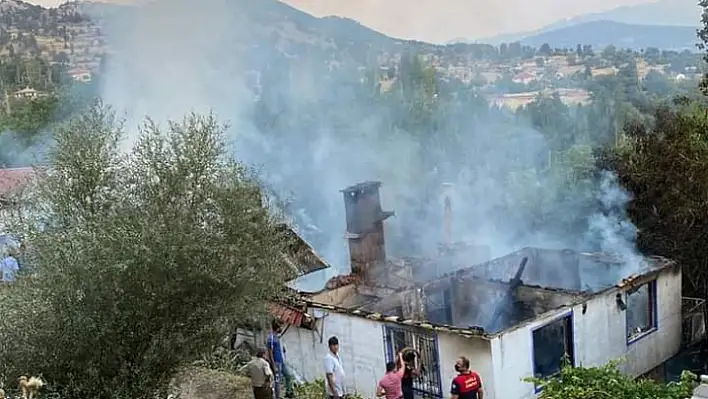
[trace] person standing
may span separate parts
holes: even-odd
[[[404,369],[404,374],[401,382],[402,388],[403,399],[414,399],[413,378],[420,376],[420,370],[418,366],[414,365],[416,362],[416,357],[419,361],[420,357],[417,352],[414,352],[412,361],[405,361],[405,359],[402,360]]]
[[[273,392],[271,386],[273,375],[269,362],[265,359],[266,351],[264,348],[259,348],[256,353],[256,357],[242,367],[239,371],[243,374],[250,378],[254,396],[255,399],[273,399]]]
[[[290,398],[294,397],[292,379],[285,362],[284,352],[280,341],[282,330],[282,325],[279,320],[274,319],[271,324],[271,331],[268,336],[267,340],[268,350],[268,358],[273,370],[275,378],[275,382],[274,386],[275,390],[275,399],[279,399],[282,388],[283,382],[285,383],[285,397]]]
[[[403,398],[401,383],[403,377],[406,369],[402,359],[402,355],[399,351],[397,362],[390,362],[386,364],[386,373],[378,383],[377,388],[377,396],[380,397],[384,396],[387,399],[399,399]],[[399,366],[397,369],[397,363]]]
[[[328,339],[328,344],[329,350],[324,361],[325,376],[327,399],[344,399],[346,394],[345,380],[346,376],[343,367],[341,359],[339,355],[339,342],[337,336],[333,336]]]
[[[455,369],[459,374],[452,380],[451,393],[451,399],[483,399],[483,395],[482,382],[480,376],[475,372],[470,369],[469,359],[463,356],[456,360]]]

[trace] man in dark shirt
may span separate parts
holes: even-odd
[[[461,357],[456,361],[455,368],[459,374],[453,379],[451,389],[451,399],[483,399],[482,381],[479,375],[475,372],[470,370],[470,365],[469,360],[465,357]]]

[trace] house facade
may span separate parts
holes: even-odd
[[[282,338],[288,363],[297,374],[309,381],[324,377],[322,365],[329,336],[338,336],[349,391],[375,398],[377,381],[384,374],[386,362],[393,360],[396,352],[411,346],[421,353],[419,363],[424,371],[413,383],[419,397],[438,398],[448,397],[456,359],[465,355],[482,378],[487,398],[508,399],[534,398],[542,388],[524,380],[529,377],[549,377],[559,371],[564,358],[575,366],[601,366],[612,360],[621,360],[624,372],[634,377],[650,373],[678,352],[682,342],[681,267],[674,262],[661,258],[624,259],[602,254],[528,248],[491,260],[479,260],[479,250],[468,251],[465,246],[450,246],[435,260],[386,259],[382,222],[393,213],[381,211],[377,190],[380,183],[373,182],[344,189],[352,274],[333,278],[321,292],[300,293],[280,310],[292,321]],[[466,259],[475,259],[470,267]]]
[[[331,335],[339,337],[341,355],[347,374],[347,388],[366,397],[375,397],[376,382],[383,375],[386,362],[392,360],[396,351],[411,345],[421,352],[421,361],[427,370],[416,384],[421,397],[447,397],[450,382],[455,375],[454,365],[457,358],[464,355],[470,359],[473,368],[482,378],[487,398],[508,399],[534,398],[540,388],[523,380],[533,376],[549,376],[557,372],[565,355],[574,366],[601,366],[612,360],[623,360],[621,366],[626,373],[636,377],[649,372],[676,354],[681,346],[682,331],[681,294],[681,272],[678,266],[669,264],[662,268],[638,277],[629,284],[619,284],[596,294],[576,297],[574,301],[494,334],[485,333],[478,328],[467,329],[387,315],[360,307],[350,308],[345,301],[355,292],[355,287],[339,287],[339,291],[318,294],[306,303],[307,312],[315,320],[313,328],[290,327],[283,336],[289,365],[308,381],[323,377],[322,362],[327,350],[327,340]],[[550,295],[548,291],[537,288],[535,294]],[[333,304],[340,301],[344,306]]]

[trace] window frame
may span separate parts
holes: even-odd
[[[437,333],[420,330],[415,328],[389,324],[382,325],[385,355],[387,362],[395,361],[395,355],[397,350],[402,349],[396,347],[396,341],[402,339],[404,347],[411,347],[421,352],[427,352],[422,354],[424,356],[433,356],[431,367],[436,370],[428,370],[429,376],[422,376],[415,378],[413,388],[416,395],[421,395],[426,398],[432,398],[441,399],[445,397],[445,393],[443,389],[440,359],[439,338]],[[421,342],[428,341],[432,346],[426,349],[421,347]]]
[[[444,325],[453,325],[453,314],[452,310],[453,294],[452,287],[447,286],[433,289],[425,293],[425,307],[426,319],[431,322]],[[443,302],[437,301],[431,301],[430,296],[437,297]]]
[[[543,328],[558,322],[566,321],[567,327],[566,340],[567,350],[569,353],[570,362],[572,367],[576,366],[575,330],[574,325],[574,313],[571,309],[570,311],[563,313],[544,323],[531,328],[531,348],[532,372],[534,377],[536,377],[536,363],[535,354],[534,333]],[[537,394],[543,390],[543,385],[534,384],[534,393]],[[550,375],[541,377],[542,378],[548,378],[559,374],[558,372]]]
[[[654,279],[625,292],[624,298],[627,309],[625,309],[625,333],[626,341],[628,346],[658,331],[658,292],[657,279]],[[646,286],[649,286],[649,302],[648,306],[650,322],[650,328],[646,331],[630,336],[628,333],[630,329],[628,316],[629,300],[630,295],[635,293]]]

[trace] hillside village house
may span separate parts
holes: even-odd
[[[447,398],[456,358],[465,354],[482,378],[487,398],[506,399],[534,398],[541,388],[522,379],[532,376],[549,376],[558,372],[564,355],[574,366],[597,366],[614,359],[625,358],[624,371],[632,376],[657,374],[662,364],[678,352],[682,344],[682,323],[693,318],[682,316],[681,269],[675,262],[661,258],[647,258],[626,276],[629,265],[608,255],[526,248],[493,260],[482,259],[489,254],[475,247],[448,245],[436,260],[404,259],[386,259],[382,222],[393,213],[381,211],[377,182],[367,182],[344,190],[352,274],[331,279],[325,290],[315,293],[300,293],[288,302],[273,304],[271,310],[292,325],[282,337],[290,366],[307,381],[322,377],[322,359],[326,352],[328,336],[338,336],[349,389],[368,397],[375,397],[375,383],[398,350],[411,346],[419,351],[424,374],[413,383],[420,397]]]

